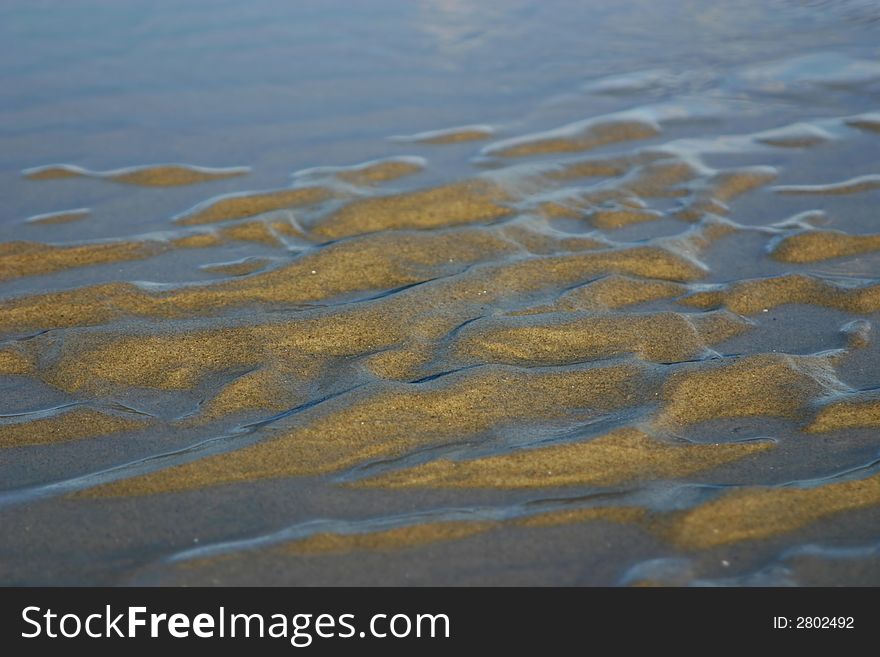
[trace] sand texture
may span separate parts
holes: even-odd
[[[354,47],[329,75],[333,37],[323,28],[320,41],[291,34],[305,58],[259,18],[233,66],[214,45],[216,86],[199,86],[196,47],[192,80],[138,69],[125,99],[99,88],[130,111],[112,120],[93,87],[109,64],[83,63],[97,77],[59,106],[36,97],[0,111],[35,123],[3,141],[6,211],[0,223],[0,548],[0,583],[221,584],[410,583],[770,584],[819,582],[880,584],[872,561],[880,518],[880,340],[880,241],[876,62],[854,54],[820,55],[815,71],[762,39],[741,41],[735,9],[719,8],[728,23],[705,25],[686,60],[669,36],[620,29],[644,19],[620,18],[617,42],[590,46],[591,28],[575,33],[561,21],[544,42],[548,53],[570,47],[593,55],[560,62],[544,52],[513,47],[528,35],[497,15],[479,30],[459,8],[409,31],[413,42],[444,45],[431,57],[432,76],[422,79],[418,57],[391,88],[376,65],[396,67],[409,46],[361,42],[358,29],[346,27]],[[389,12],[389,40],[411,12],[429,11],[418,2],[405,12]],[[267,75],[226,83],[259,59]],[[474,62],[488,41],[509,55]],[[142,165],[175,161],[248,166]],[[55,78],[35,78],[34,88],[55,89]]]

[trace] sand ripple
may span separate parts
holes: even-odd
[[[289,187],[222,194],[167,217],[166,231],[74,241],[52,236],[90,211],[76,210],[34,216],[28,239],[0,243],[0,279],[23,290],[0,297],[0,374],[28,392],[0,417],[2,455],[36,454],[35,472],[57,454],[85,454],[69,476],[55,468],[0,495],[0,504],[15,505],[65,497],[68,505],[147,505],[248,495],[310,486],[328,496],[357,494],[374,503],[373,514],[349,519],[315,518],[167,556],[166,564],[185,562],[198,571],[249,557],[283,561],[486,540],[588,525],[675,557],[645,557],[620,582],[695,578],[701,558],[742,543],[780,552],[804,533],[880,505],[873,433],[880,424],[873,316],[880,311],[880,278],[875,275],[880,236],[859,222],[858,198],[873,199],[880,177],[869,172],[825,185],[793,182],[790,164],[823,156],[823,149],[863,148],[878,127],[876,113],[775,125],[743,134],[685,139],[665,135],[711,115],[667,104],[586,119],[554,129],[515,136],[478,124],[394,138],[393,142],[429,153],[453,153],[494,138],[451,178],[435,175],[430,158],[406,155],[297,171]],[[53,164],[23,173],[49,187],[60,178],[89,177],[148,187],[186,185],[242,176],[250,170],[163,165],[99,171]],[[588,93],[629,97],[669,80],[664,73],[588,86]],[[737,84],[773,85],[788,68],[756,68]],[[412,511],[401,511],[400,488],[413,495]],[[803,203],[842,203],[824,213]],[[162,284],[143,279],[172,267]],[[833,258],[837,274],[814,268]]]

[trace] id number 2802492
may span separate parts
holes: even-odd
[[[854,629],[854,617],[850,616],[839,616],[835,617],[821,616],[800,616],[791,618],[782,616],[773,616],[773,629]]]

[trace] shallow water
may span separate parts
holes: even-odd
[[[0,582],[7,584],[280,584],[877,585],[880,581],[880,352],[875,326],[880,310],[880,234],[875,225],[880,189],[880,12],[869,2],[468,2],[464,0],[352,3],[308,2],[144,3],[5,2],[0,13],[0,462]]]

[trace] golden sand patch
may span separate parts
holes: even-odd
[[[852,235],[837,231],[810,230],[786,237],[779,242],[771,251],[771,255],[776,259],[784,262],[801,263],[822,261],[834,258],[860,254],[880,250],[880,235]]]
[[[75,166],[62,164],[39,167],[24,171],[23,176],[33,180],[46,180],[76,177],[84,177],[104,179],[127,184],[146,186],[181,186],[246,175],[251,170],[246,167],[222,168],[211,168],[172,164],[166,165],[152,165],[132,167],[108,171],[94,171]]]
[[[589,223],[598,228],[607,229],[615,229],[620,228],[634,224],[649,221],[654,221],[663,218],[662,212],[646,209],[640,209],[620,208],[618,209],[598,209],[588,214],[586,218]]]
[[[94,389],[114,385],[130,385],[181,390],[196,384],[208,376],[237,368],[251,368],[262,364],[304,367],[305,359],[342,357],[373,353],[412,342],[431,343],[480,312],[482,305],[507,295],[543,289],[570,280],[577,280],[592,271],[618,267],[651,274],[675,274],[680,261],[661,249],[642,247],[636,250],[619,250],[550,258],[534,258],[503,265],[474,267],[461,276],[444,279],[363,305],[332,308],[289,321],[268,322],[257,326],[245,324],[215,329],[131,333],[107,331],[84,332],[68,338],[53,364],[41,373],[44,380],[64,390]],[[94,319],[92,310],[106,317],[121,307],[133,313],[162,316],[168,303],[173,310],[219,307],[225,303],[283,300],[282,294],[319,294],[329,279],[307,269],[317,261],[304,261],[297,266],[304,273],[298,281],[287,268],[202,288],[188,288],[158,297],[130,288],[106,288],[107,300],[95,303],[87,293],[83,297],[89,308],[76,298],[52,307],[57,313],[69,308]],[[25,319],[43,313],[45,306],[22,303],[7,310],[6,319]],[[341,285],[353,283],[345,266],[355,259],[331,258],[327,249],[316,252],[337,267]],[[413,251],[413,257],[436,258],[437,251]],[[400,249],[394,254],[396,264],[406,264],[406,251]],[[387,262],[388,250],[377,248],[376,256]],[[361,284],[369,281],[370,269],[363,266]],[[369,258],[369,249],[361,248],[356,252],[363,258]],[[376,275],[386,284],[385,272],[380,268]],[[709,330],[711,321],[701,320],[702,330]],[[464,253],[464,241],[458,238],[459,254]],[[428,355],[423,351],[415,360],[424,362]],[[474,241],[475,258],[482,240]],[[278,280],[279,289],[266,284]],[[82,315],[72,314],[72,319],[83,320]]]
[[[856,393],[832,399],[821,407],[810,424],[804,430],[813,433],[835,431],[844,429],[880,427],[880,400],[875,393]]]
[[[489,155],[507,157],[520,157],[541,154],[584,151],[615,143],[650,138],[660,134],[660,128],[652,123],[634,119],[606,119],[588,121],[578,124],[574,124],[558,130],[504,141],[490,146],[484,152]]]
[[[181,237],[174,238],[169,241],[169,245],[173,248],[179,248],[183,249],[194,248],[207,248],[220,245],[224,242],[216,232],[202,232],[185,235]]]
[[[658,426],[681,426],[719,418],[770,416],[801,420],[807,412],[812,401],[831,392],[843,390],[827,358],[819,356],[797,356],[782,354],[757,354],[735,359],[684,365],[669,376],[664,383],[661,397],[664,404],[656,421]]]
[[[862,115],[851,117],[845,120],[845,123],[850,126],[863,130],[873,132],[880,132],[880,113],[868,113]]]
[[[308,401],[309,382],[318,376],[321,363],[305,361],[293,368],[268,365],[237,377],[225,386],[212,398],[203,405],[202,412],[192,420],[199,423],[204,422],[245,410],[282,411],[291,408]]]
[[[429,280],[449,266],[460,267],[489,257],[515,253],[523,248],[489,229],[472,228],[446,232],[371,235],[359,239],[342,241],[303,255],[287,266],[242,278],[168,291],[148,292],[128,283],[109,284],[0,302],[0,331],[96,324],[114,317],[133,315],[171,317],[210,312],[229,307],[267,303],[306,303],[360,290],[383,290]],[[506,296],[576,284],[591,276],[614,273],[676,281],[694,280],[703,276],[704,270],[692,260],[661,246],[636,246],[554,256],[534,256],[480,265],[463,274],[419,290],[417,295],[400,295],[376,306],[392,304],[394,314],[402,303],[411,313],[444,307],[457,308],[456,314],[464,319],[469,311],[461,302],[484,304]]]
[[[364,366],[372,373],[379,378],[398,381],[415,379],[420,371],[428,362],[433,355],[434,347],[428,343],[416,342],[414,346],[385,349],[367,357],[362,361]]]
[[[429,131],[407,136],[396,137],[395,140],[437,145],[452,144],[488,139],[494,135],[494,129],[489,126],[481,125],[472,125]]]
[[[707,215],[726,216],[729,212],[728,202],[741,195],[764,186],[775,180],[778,175],[776,169],[766,166],[754,166],[720,171],[692,186],[693,192],[691,196],[674,214],[676,218],[686,221],[697,221]]]
[[[147,258],[159,252],[161,248],[156,242],[107,242],[68,246],[56,246],[34,242],[18,241],[0,244],[0,281],[17,277],[46,274],[74,267],[104,264],[122,261]]]
[[[256,220],[252,221],[239,222],[231,225],[225,226],[217,232],[221,241],[234,241],[251,242],[273,246],[280,246],[282,242],[272,229],[266,222]]]
[[[869,313],[880,309],[880,285],[866,285],[858,287],[844,287],[812,276],[799,274],[787,274],[781,276],[740,281],[712,290],[696,292],[681,298],[679,303],[706,309],[723,305],[734,312],[745,315],[751,315],[767,309],[787,304],[805,304],[818,305],[856,313]]]
[[[323,405],[294,427],[278,436],[252,446],[91,489],[82,494],[91,496],[148,494],[269,478],[327,473],[373,459],[399,455],[416,447],[473,436],[490,429],[520,422],[553,421],[570,416],[572,409],[591,409],[595,414],[635,403],[655,389],[648,371],[636,363],[625,363],[604,367],[551,370],[485,367],[450,375],[427,384],[380,383],[370,386],[368,391],[356,391]]]
[[[544,527],[598,521],[613,522],[623,524],[640,523],[647,515],[647,510],[637,507],[592,507],[590,508],[582,508],[555,510],[521,518],[514,521],[515,525],[526,527]]]
[[[550,167],[542,173],[548,180],[561,180],[565,181],[580,178],[621,176],[635,167],[671,157],[668,153],[652,151],[642,151],[632,154],[605,156],[595,156],[587,158],[579,159]]]
[[[308,240],[303,230],[296,225],[294,223],[292,219],[288,218],[289,219],[277,219],[266,222],[277,235],[296,238],[300,240]]]
[[[524,310],[511,312],[510,316],[527,315],[555,312],[569,312],[590,311],[599,312],[682,295],[688,290],[684,284],[661,280],[641,279],[623,275],[611,274],[567,291],[560,295],[554,303],[538,305]]]
[[[580,286],[562,294],[559,298],[559,303],[563,309],[599,310],[620,308],[630,305],[677,296],[687,289],[684,285],[669,281],[650,279],[641,279],[620,275],[609,275],[584,286]]]
[[[261,243],[271,246],[280,246],[282,242],[277,233],[300,236],[288,222],[247,221],[227,226],[216,232],[190,234],[164,241],[149,239],[123,240],[103,242],[91,242],[69,245],[57,245],[26,241],[0,243],[0,280],[26,276],[47,274],[67,269],[143,259],[155,256],[173,249],[207,248],[237,241]]]
[[[221,196],[201,203],[188,211],[175,217],[175,223],[182,225],[195,225],[220,222],[253,216],[280,209],[320,203],[331,197],[330,189],[317,186],[307,187],[273,190],[262,192],[245,192]]]
[[[754,487],[733,491],[713,501],[682,513],[663,528],[665,536],[676,544],[689,549],[706,549],[738,541],[755,540],[790,532],[823,518],[839,513],[880,504],[880,474],[865,479],[835,483],[812,488],[778,487],[774,488]]]
[[[498,186],[488,181],[474,179],[433,188],[400,194],[359,199],[349,203],[337,211],[321,219],[311,230],[314,234],[326,239],[337,239],[343,237],[387,230],[412,229],[431,229],[480,222],[487,222],[510,214],[512,210],[504,205],[509,196]]]
[[[97,332],[78,336],[69,342],[56,362],[43,372],[43,379],[66,391],[91,390],[109,385],[138,386],[172,390],[184,390],[194,387],[207,375],[255,365],[271,356],[273,350],[283,349],[283,345],[261,345],[260,336],[261,330],[256,328],[242,329],[229,328],[155,334],[117,333]]]
[[[677,158],[666,158],[653,161],[638,166],[619,181],[612,181],[637,198],[673,198],[687,195],[687,189],[682,185],[695,179],[700,175],[700,171],[693,165]]]
[[[185,288],[156,297],[156,302],[171,312],[183,313],[237,305],[259,303],[301,303],[320,300],[359,290],[385,290],[430,279],[442,271],[436,268],[448,266],[451,252],[460,265],[488,256],[516,250],[515,246],[485,232],[401,235],[376,235],[357,240],[339,242],[305,254],[287,266],[243,279],[210,285]],[[358,271],[357,276],[352,276],[351,271]]]
[[[120,304],[137,302],[143,294],[136,286],[126,283],[111,283],[66,291],[27,296],[0,302],[0,330],[43,329],[74,326],[88,326],[102,323],[120,315],[121,311]]]
[[[521,488],[595,485],[604,486],[630,481],[685,476],[769,449],[769,443],[671,445],[651,438],[640,430],[626,428],[615,430],[596,439],[541,448],[522,449],[500,455],[468,460],[439,459],[413,468],[389,473],[357,482],[357,486],[392,488],[427,487],[440,488]]]
[[[659,219],[663,214],[647,208],[642,198],[674,198],[688,195],[686,184],[699,176],[699,170],[688,162],[658,152],[655,157],[638,158],[625,175],[581,189],[564,189],[551,195],[549,199],[539,204],[537,210],[546,217],[583,218],[599,228],[617,228],[634,223]],[[625,163],[613,159],[609,161],[585,161],[568,165],[560,169],[548,171],[544,176],[549,179],[568,179],[575,174],[588,175],[617,175]]]
[[[23,375],[30,374],[34,368],[34,364],[31,358],[21,352],[13,347],[4,347],[0,349],[0,375]]]
[[[723,202],[729,201],[736,197],[768,184],[778,177],[778,172],[775,168],[767,166],[750,166],[722,171],[713,175],[707,183],[708,195]]]
[[[561,319],[521,317],[494,318],[469,324],[455,343],[455,352],[458,356],[483,362],[557,364],[633,353],[646,360],[661,362],[674,362],[694,358],[703,352],[710,343],[722,341],[747,330],[749,324],[731,313],[686,314],[671,312],[646,314],[565,316]]]
[[[664,218],[660,212],[639,207],[628,207],[621,202],[626,199],[622,198],[610,202],[604,201],[600,207],[596,207],[593,201],[597,200],[594,191],[570,196],[558,197],[554,200],[541,203],[536,209],[539,214],[549,218],[561,218],[580,219],[597,228],[608,230],[622,228],[632,224],[653,221]]]
[[[356,166],[342,169],[335,173],[335,177],[342,181],[357,185],[369,185],[393,180],[421,172],[425,167],[424,163],[416,158],[389,158],[389,159],[371,162]]]
[[[506,285],[508,290],[517,291],[537,290],[555,285],[569,285],[577,283],[588,277],[614,273],[618,274],[676,281],[696,280],[703,277],[705,271],[692,260],[663,247],[647,246],[639,246],[628,248],[617,248],[569,255],[529,258],[502,265],[483,268],[486,273],[492,272],[492,276],[485,278],[485,288],[501,293]]]
[[[420,233],[408,235],[378,235],[336,243],[306,254],[286,266],[244,278],[160,292],[149,292],[128,283],[116,283],[75,289],[70,291],[31,296],[0,302],[0,330],[11,330],[97,324],[114,317],[133,315],[160,317],[184,316],[188,313],[212,312],[225,307],[261,303],[305,303],[360,290],[382,290],[419,282],[436,276],[438,267],[447,266],[451,259],[460,266],[485,257],[516,251],[518,246],[482,230],[474,230],[466,233]],[[359,276],[350,275],[353,268]]]
[[[9,424],[0,424],[0,448],[18,447],[32,445],[52,444],[102,436],[139,429],[147,426],[148,422],[134,420],[104,413],[90,409],[74,408],[50,417],[30,420]]]
[[[561,252],[574,252],[610,248],[611,244],[595,235],[568,235],[546,230],[537,230],[526,220],[515,220],[498,227],[498,234],[505,237],[522,246],[531,253],[544,255],[557,254]]]

